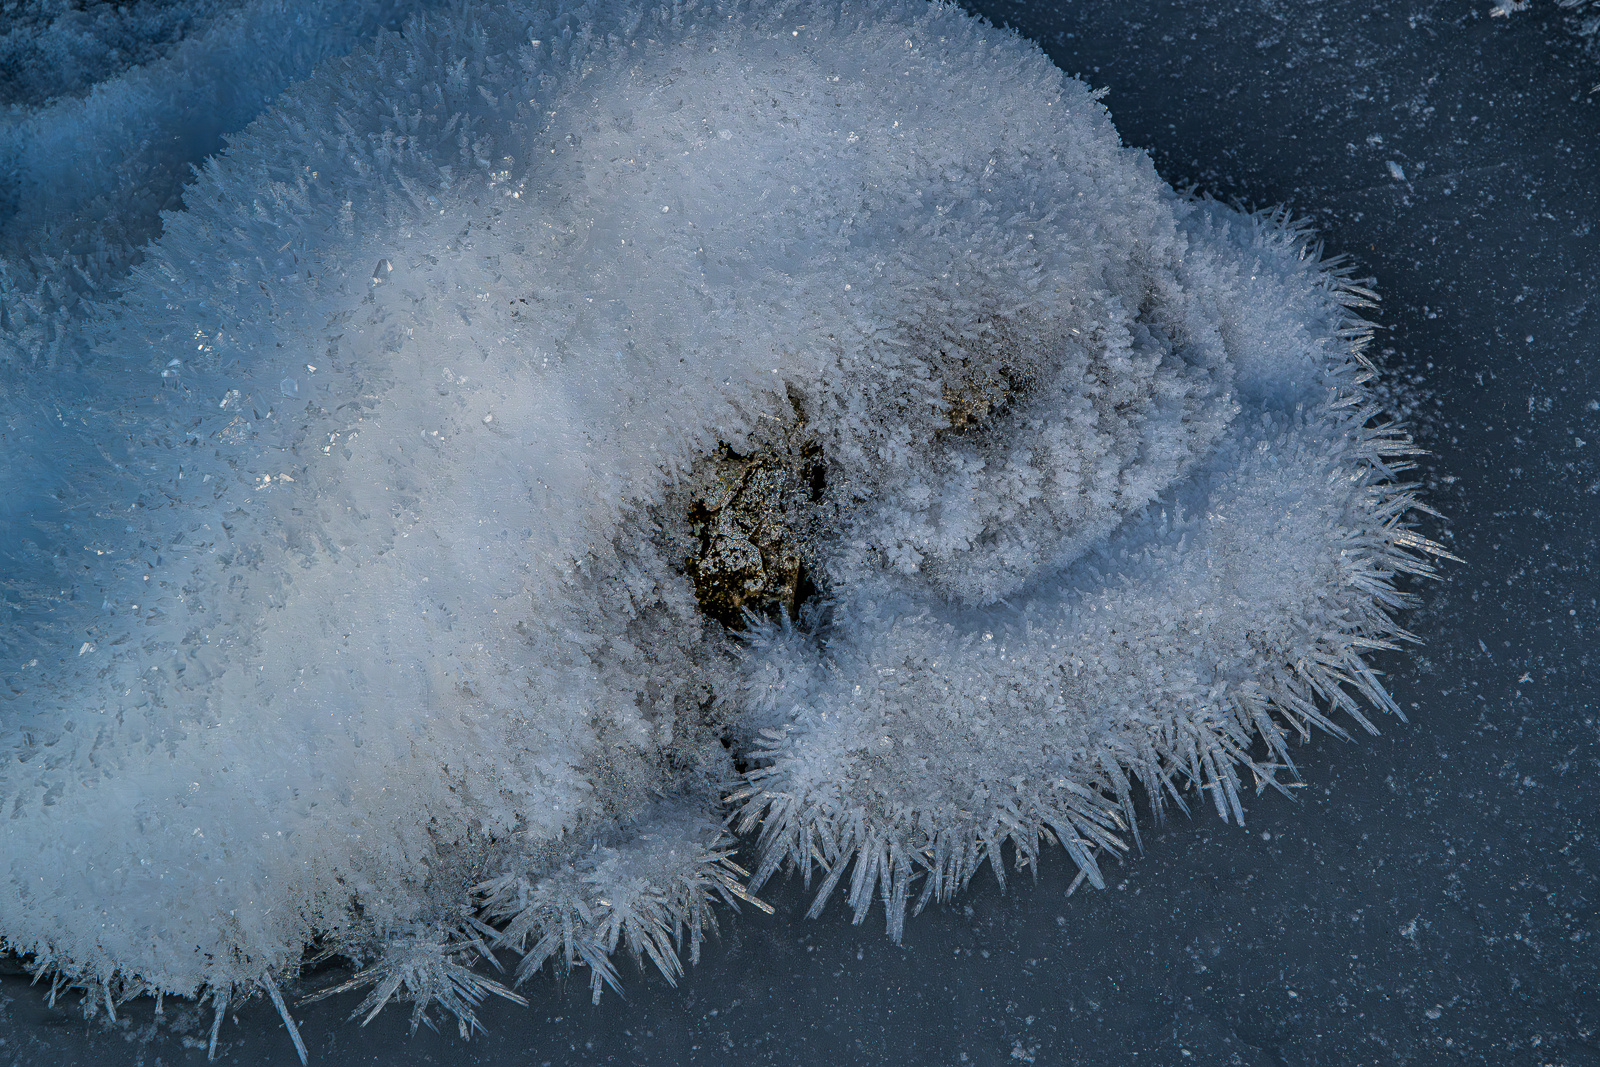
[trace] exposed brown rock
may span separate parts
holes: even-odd
[[[804,544],[816,526],[821,470],[820,449],[796,445],[786,438],[745,455],[723,445],[709,461],[689,504],[688,519],[699,546],[685,561],[685,571],[693,581],[703,611],[731,628],[743,628],[746,610],[775,617],[780,611],[794,615],[805,595]]]
[[[654,512],[666,555],[681,562],[682,572],[691,579],[702,612],[732,629],[744,629],[747,611],[774,618],[785,612],[794,618],[802,602],[815,593],[816,546],[823,543],[832,509],[825,499],[825,461],[820,447],[808,432],[798,399],[792,397],[787,419],[771,416],[763,431],[754,434],[737,449],[724,443],[700,463]]]

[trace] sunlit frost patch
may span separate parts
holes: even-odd
[[[881,899],[896,937],[908,911],[957,890],[1008,841],[1024,863],[1057,841],[1096,885],[1098,856],[1128,847],[1138,786],[1158,805],[1203,791],[1224,818],[1241,818],[1243,787],[1284,780],[1290,734],[1395,707],[1362,657],[1395,641],[1396,573],[1428,573],[1410,489],[1395,480],[1411,445],[1368,401],[1362,290],[1321,264],[1292,225],[1178,197],[1117,137],[1102,107],[1031,45],[947,7],[890,2],[548,13],[530,4],[474,8],[379,41],[294,88],[204,170],[130,282],[75,337],[93,350],[85,376],[28,379],[30,403],[9,402],[7,567],[5,833],[0,922],[7,943],[105,1007],[142,991],[211,996],[218,1016],[245,994],[280,995],[313,943],[361,962],[362,1016],[400,996],[453,1011],[468,1034],[478,1000],[505,987],[469,968],[498,948],[521,954],[518,981],[546,964],[590,967],[597,998],[621,946],[673,978],[716,914],[789,863],[845,894],[859,921]],[[728,816],[756,841],[754,872],[735,863]]]

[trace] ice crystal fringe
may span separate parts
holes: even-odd
[[[579,964],[590,967],[592,999],[598,1004],[604,985],[620,990],[620,982],[610,956],[624,944],[637,961],[646,956],[673,986],[684,971],[678,950],[687,934],[691,962],[697,962],[705,932],[717,926],[712,904],[718,900],[730,905],[741,900],[771,914],[772,908],[745,890],[741,880],[749,875],[733,861],[734,842],[714,829],[690,836],[665,823],[641,834],[627,851],[598,845],[579,862],[542,877],[508,873],[477,886],[486,933],[498,929],[495,945],[512,948],[523,956],[516,973],[519,984],[552,961],[564,972]]]
[[[1,155],[19,176],[0,238],[0,447],[1,766],[0,939],[93,1016],[142,993],[206,998],[213,1056],[229,1010],[264,995],[306,1054],[286,996],[313,943],[357,961],[357,973],[313,998],[367,988],[354,1017],[410,1000],[413,1031],[438,1007],[470,1037],[485,997],[521,998],[479,970],[519,953],[515,980],[587,966],[593,997],[617,985],[620,948],[675,982],[717,919],[788,865],[817,886],[813,916],[838,892],[858,923],[881,901],[889,931],[1011,853],[1030,869],[1058,844],[1096,887],[1103,858],[1138,846],[1136,794],[1186,810],[1194,790],[1226,820],[1243,820],[1246,791],[1295,785],[1290,739],[1400,711],[1366,657],[1414,639],[1392,620],[1441,549],[1414,531],[1413,444],[1376,406],[1362,310],[1377,298],[1282,211],[1253,215],[1172,192],[1141,153],[1122,147],[1098,99],[1028,44],[948,6],[891,0],[546,9],[536,3],[466,4],[337,55],[404,4],[370,3],[342,30],[315,4],[253,72],[227,72],[225,23],[270,32],[289,7],[247,3],[169,56],[50,112],[127,167],[74,162],[62,184],[38,114],[0,129]],[[313,55],[332,56],[208,161],[147,247],[158,208],[122,146],[134,128],[181,128],[212,77],[272,94]],[[726,582],[802,566],[817,596],[731,634],[702,602],[694,559],[724,561]],[[729,825],[754,847],[753,873],[737,865]]]
[[[301,1000],[304,1004],[370,985],[374,987],[349,1017],[361,1017],[364,1027],[397,995],[413,1002],[409,1030],[414,1034],[420,1024],[436,1030],[427,1010],[435,1004],[456,1018],[461,1039],[468,1040],[473,1032],[484,1030],[474,1010],[490,993],[525,1006],[526,1000],[498,982],[474,971],[472,967],[482,959],[498,969],[499,965],[481,937],[466,938],[457,931],[448,931],[443,937],[421,936],[391,938],[384,944],[381,959],[345,981]],[[289,1023],[287,1012],[280,1004],[285,1020]]]

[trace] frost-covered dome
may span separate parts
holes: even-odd
[[[1028,43],[946,6],[895,1],[548,11],[534,4],[478,5],[383,38],[293,88],[200,174],[140,267],[70,334],[74,374],[34,373],[8,405],[6,570],[15,575],[6,641],[0,927],[6,943],[111,999],[147,989],[227,998],[278,986],[314,940],[370,962],[374,1009],[399,988],[461,1014],[494,985],[461,969],[492,942],[523,952],[523,978],[549,959],[591,966],[597,997],[621,942],[676,973],[675,937],[697,946],[712,896],[750,899],[721,822],[731,796],[740,831],[759,831],[757,885],[787,861],[822,874],[818,907],[844,875],[858,921],[881,895],[895,936],[910,904],[953,892],[1009,840],[1028,862],[1053,838],[1097,885],[1096,852],[1124,848],[1136,781],[1158,802],[1197,786],[1239,818],[1238,768],[1269,781],[1289,763],[1286,735],[1366,703],[1396,711],[1361,655],[1395,636],[1396,571],[1426,572],[1391,458],[1411,449],[1371,406],[1356,289],[1319,264],[1293,226],[1176,195],[1116,134],[1097,98]]]

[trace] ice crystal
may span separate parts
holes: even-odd
[[[1574,11],[1578,16],[1578,31],[1592,42],[1600,33],[1600,5],[1593,0],[1558,0],[1559,6]]]
[[[436,1030],[427,1010],[435,1003],[456,1018],[461,1038],[469,1039],[472,1033],[483,1029],[473,1010],[491,993],[525,1006],[527,1000],[472,968],[481,959],[498,966],[483,939],[460,937],[452,931],[441,938],[430,935],[392,938],[383,943],[381,960],[344,981],[304,999],[307,1003],[370,985],[374,987],[350,1016],[361,1017],[364,1027],[397,995],[403,995],[414,1003],[409,1028],[414,1035],[420,1023]]]
[[[692,962],[697,961],[705,931],[717,924],[711,905],[718,898],[731,905],[740,899],[770,913],[772,909],[745,891],[741,880],[749,874],[732,861],[733,843],[715,825],[694,829],[694,811],[672,811],[649,827],[641,827],[625,849],[595,845],[590,852],[562,869],[538,876],[509,872],[478,886],[483,919],[501,925],[496,944],[512,947],[523,956],[517,974],[519,982],[538,972],[548,960],[567,970],[580,963],[590,968],[593,1000],[598,1004],[604,984],[620,990],[618,976],[608,958],[624,943],[637,960],[646,955],[671,985],[683,973],[678,948],[687,932]]]
[[[1205,792],[1223,819],[1243,819],[1245,790],[1292,783],[1291,737],[1397,710],[1365,656],[1403,640],[1397,575],[1430,573],[1404,472],[1413,447],[1372,401],[1363,287],[1325,262],[1295,224],[1177,195],[1116,134],[1097,97],[1020,39],[944,5],[901,0],[550,9],[520,0],[413,19],[298,81],[197,174],[154,244],[129,252],[153,216],[115,165],[117,108],[161,125],[188,104],[110,90],[77,185],[51,187],[60,159],[9,149],[36,203],[10,209],[0,241],[0,340],[13,375],[0,399],[3,731],[0,935],[105,1010],[140,992],[211,997],[218,1027],[229,1004],[264,993],[299,1040],[282,988],[315,942],[369,963],[338,990],[372,986],[357,1015],[409,998],[415,1027],[438,1005],[469,1035],[484,995],[516,996],[472,967],[520,953],[517,978],[584,965],[598,998],[623,947],[674,981],[716,917],[787,865],[820,882],[814,913],[841,887],[857,922],[882,901],[890,933],[1012,850],[1024,865],[1058,842],[1089,880],[1137,834],[1136,790],[1160,807]],[[87,267],[75,235],[94,231],[121,250]],[[723,819],[754,844],[748,885]],[[345,31],[309,29],[330,54]],[[0,131],[26,147],[39,124]]]

